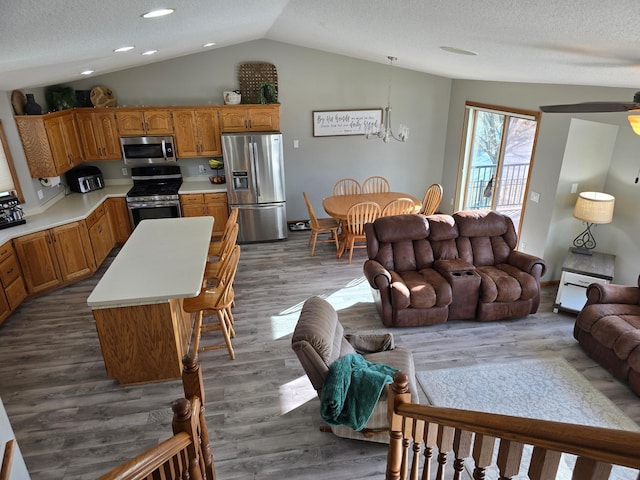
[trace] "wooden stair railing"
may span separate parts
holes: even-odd
[[[410,403],[407,375],[398,371],[388,392],[388,408],[390,435],[386,476],[386,480],[428,480],[432,478],[432,459],[434,448],[438,450],[436,480],[445,479],[448,453],[453,452],[453,480],[463,479],[464,460],[471,457],[474,463],[473,479],[484,480],[487,467],[496,466],[501,479],[509,479],[519,473],[525,444],[533,447],[527,473],[531,480],[550,480],[556,477],[562,453],[577,455],[572,475],[572,480],[608,480],[613,464],[640,470],[640,433],[478,412],[414,404]],[[497,443],[497,459],[493,460]]]
[[[216,480],[215,470],[204,413],[204,388],[200,366],[194,357],[184,356],[182,378],[185,397],[174,401],[171,405],[173,412],[172,428],[174,436],[117,467],[98,479],[102,480],[175,479],[206,480]]]

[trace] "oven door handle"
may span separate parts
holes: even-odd
[[[168,207],[179,206],[179,201],[173,200],[166,201],[141,202],[131,202],[127,204],[129,209],[142,208]]]

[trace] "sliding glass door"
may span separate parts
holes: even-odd
[[[458,209],[493,209],[508,215],[513,219],[516,232],[519,232],[529,180],[529,175],[536,141],[539,116],[538,112],[523,112],[509,111],[500,107],[481,106],[468,103],[466,108],[463,155],[459,172]]]

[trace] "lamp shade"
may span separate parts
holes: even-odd
[[[593,224],[605,224],[612,222],[615,201],[615,197],[606,193],[596,192],[581,192],[574,208],[573,216],[578,219]]]
[[[638,135],[640,135],[640,115],[629,115],[628,118],[629,123],[634,132]]]

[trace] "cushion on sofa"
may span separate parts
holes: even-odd
[[[424,215],[397,215],[378,218],[374,223],[374,228],[378,242],[383,243],[390,243],[422,239],[426,238],[429,234],[429,223]]]
[[[459,237],[456,242],[460,258],[477,266],[494,265],[508,262],[509,255],[514,249],[517,243],[517,239],[513,225],[509,218],[493,211],[480,210],[456,212],[453,216],[458,227]]]
[[[447,260],[456,259],[459,257],[456,245],[456,239],[459,235],[458,230],[453,218],[449,215],[432,215],[427,217],[429,224],[429,235],[428,239],[431,245],[434,259]]]
[[[399,309],[412,307],[419,308],[445,307],[451,303],[452,297],[450,284],[435,270],[430,268],[417,271],[392,272],[391,296],[395,308]]]

